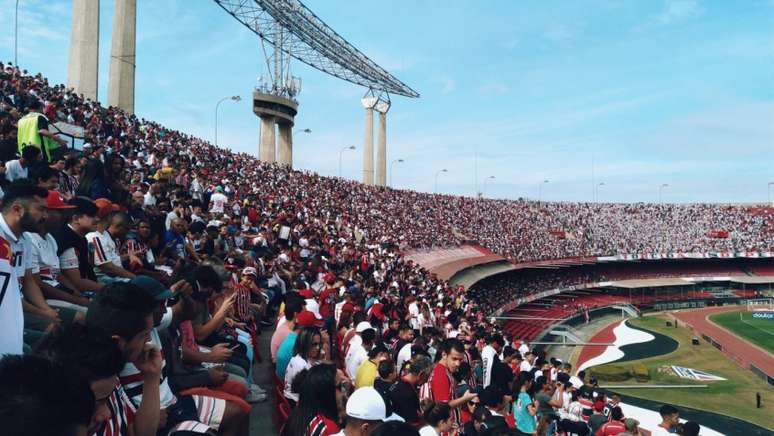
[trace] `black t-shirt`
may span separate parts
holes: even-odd
[[[389,396],[392,402],[394,412],[403,418],[407,422],[415,422],[419,420],[419,407],[420,407],[418,395],[413,386],[403,380],[399,380],[392,385],[389,392]]]

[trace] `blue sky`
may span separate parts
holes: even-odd
[[[657,201],[659,184],[668,183],[663,201],[765,202],[768,182],[774,181],[774,0],[719,1],[552,1],[306,0],[306,5],[358,48],[422,94],[418,100],[395,96],[388,120],[388,159],[406,159],[394,168],[394,186],[432,192],[434,172],[444,167],[450,171],[439,176],[439,192],[474,194],[474,154],[477,150],[479,181],[493,175],[485,194],[502,198],[537,197],[539,183],[547,178],[542,197],[548,200],[587,201],[592,198],[592,159],[600,201]],[[136,114],[212,140],[215,102],[223,96],[239,94],[246,100],[221,104],[218,142],[235,150],[257,154],[258,120],[252,113],[248,96],[264,69],[258,38],[209,0],[138,1],[137,82]],[[344,153],[343,176],[360,180],[362,168],[363,112],[359,100],[365,89],[326,75],[296,62],[292,71],[304,80],[295,128],[311,128],[312,134],[295,136],[295,166],[328,175],[338,174],[338,152],[343,146],[355,145],[357,150]],[[60,84],[66,81],[72,1],[20,0],[20,64]],[[100,100],[106,99],[113,1],[101,1]],[[13,0],[0,0],[0,59],[13,60]]]

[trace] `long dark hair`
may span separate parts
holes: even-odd
[[[79,184],[76,190],[76,194],[95,199],[92,195],[94,186],[99,184],[99,189],[107,189],[104,166],[100,160],[96,159],[89,159],[85,167]]]
[[[314,337],[321,334],[319,329],[315,327],[305,327],[300,332],[296,340],[293,351],[293,356],[298,355],[305,360],[308,360],[310,350],[313,345]]]
[[[305,376],[304,381],[301,385],[299,401],[296,407],[292,412],[282,432],[282,436],[295,436],[305,434],[309,424],[314,417],[321,414],[334,421],[338,421],[338,410],[335,391],[336,367],[332,364],[318,364],[309,369]]]

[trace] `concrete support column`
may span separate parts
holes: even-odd
[[[292,125],[287,123],[278,124],[278,131],[279,135],[277,148],[278,150],[278,163],[285,166],[292,168],[292,154],[293,150],[292,137]]]
[[[122,109],[130,113],[134,112],[135,77],[136,55],[136,0],[115,0],[113,22],[108,91],[108,104]]]
[[[386,111],[380,110],[380,106],[378,104],[377,109],[379,113],[379,124],[377,149],[376,158],[376,182],[377,186],[386,186],[386,173],[387,167],[386,158]]]
[[[98,94],[98,68],[99,36],[99,0],[73,0],[73,13],[68,66],[68,87],[74,89],[76,93],[82,94],[86,97],[96,101]]]
[[[365,108],[365,132],[363,158],[363,183],[367,185],[374,185],[374,161],[373,150],[374,146],[373,131],[373,108],[376,102],[376,98],[363,98],[363,104]]]
[[[260,160],[269,163],[275,162],[275,118],[271,116],[261,116],[261,125]]]

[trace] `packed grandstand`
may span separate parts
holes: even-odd
[[[340,377],[357,378],[343,343],[376,327],[396,360],[402,359],[394,343],[406,340],[387,328],[388,321],[405,322],[421,339],[409,347],[408,364],[422,365],[425,352],[438,361],[455,353],[454,337],[464,341],[471,391],[480,381],[475,376],[483,343],[498,344],[503,327],[487,316],[514,299],[552,289],[625,279],[734,273],[755,275],[746,265],[720,261],[700,267],[669,263],[662,268],[639,269],[616,264],[510,273],[479,282],[471,292],[432,273],[425,262],[410,261],[405,254],[477,242],[487,258],[499,256],[513,264],[566,259],[661,259],[727,257],[764,258],[774,251],[774,220],[771,209],[741,205],[693,204],[610,204],[478,199],[366,186],[357,182],[288,169],[213,146],[208,142],[83,98],[37,74],[29,74],[10,65],[0,65],[0,143],[7,176],[2,185],[5,194],[18,192],[21,179],[56,192],[81,215],[92,207],[102,227],[89,229],[97,234],[118,227],[127,231],[112,234],[114,253],[104,253],[100,236],[85,232],[91,254],[74,263],[83,282],[46,266],[43,255],[32,279],[20,273],[24,300],[24,350],[77,361],[84,356],[64,352],[56,337],[37,343],[41,335],[62,322],[67,309],[82,314],[111,305],[99,296],[104,288],[116,293],[121,277],[134,280],[148,270],[167,287],[182,277],[180,269],[211,265],[213,271],[224,272],[228,290],[211,296],[202,316],[182,323],[177,329],[187,345],[219,347],[221,340],[207,342],[199,329],[220,318],[213,331],[230,330],[229,375],[243,384],[182,385],[170,374],[174,394],[217,397],[233,407],[219,410],[217,401],[206,412],[221,413],[222,423],[198,420],[205,427],[243,434],[246,400],[261,401],[273,387],[257,387],[247,379],[259,329],[276,326],[296,304],[289,295],[298,295],[314,319],[293,315],[286,321],[310,327],[298,336],[306,342],[328,340],[323,349],[340,370],[314,369],[305,350],[293,357],[293,371],[341,385]],[[85,138],[81,151],[59,147],[48,164],[34,161],[33,153],[17,159],[17,122],[29,112],[41,112],[51,125],[57,121],[84,128]],[[287,421],[286,434],[303,434],[308,427],[338,429],[337,416],[297,416],[312,403],[278,368],[279,408]],[[124,367],[120,377],[134,405],[123,405],[124,397],[110,392],[110,413],[89,428],[98,434],[120,434],[142,402],[136,388],[138,369],[126,375]],[[464,405],[463,417],[442,407],[402,418],[414,424],[438,424],[454,416],[459,426],[479,420],[476,409]],[[612,304],[617,297],[597,294],[549,310],[550,317],[565,317],[586,306]],[[437,392],[446,388],[433,371],[422,398],[474,401],[471,392]],[[539,329],[505,329],[505,343],[516,348],[523,339],[531,340]],[[565,370],[540,356],[546,381]],[[484,396],[492,412],[505,395],[489,389]],[[585,384],[574,375],[561,389]],[[534,425],[517,425],[524,434],[538,431]],[[521,387],[540,380],[521,376]],[[416,384],[418,375],[409,368],[406,376]],[[314,329],[324,321],[330,336]],[[537,363],[522,350],[528,368]],[[61,247],[60,229],[50,229]],[[534,421],[545,432],[551,423]],[[770,271],[770,262],[752,265]],[[99,267],[118,258],[114,268]],[[69,295],[49,293],[64,288]],[[598,408],[590,399],[586,409]],[[87,326],[96,321],[85,315]],[[228,291],[242,297],[226,297]]]

